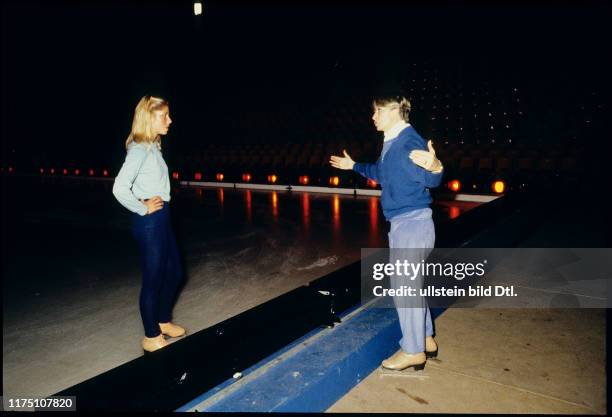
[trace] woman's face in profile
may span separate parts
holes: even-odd
[[[172,122],[169,113],[169,108],[167,107],[160,110],[153,111],[153,129],[156,135],[167,135],[169,127]]]

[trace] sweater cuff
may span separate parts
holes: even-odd
[[[137,214],[142,215],[140,216],[144,216],[146,215],[148,211],[148,207],[143,203],[139,209],[138,208]]]

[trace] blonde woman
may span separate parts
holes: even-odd
[[[171,322],[171,315],[177,289],[183,275],[175,238],[171,227],[169,207],[170,195],[170,184],[167,166],[162,156],[160,143],[162,135],[167,135],[171,121],[168,102],[161,98],[145,95],[136,106],[131,131],[126,141],[127,154],[124,163],[116,177],[113,188],[113,194],[122,205],[134,213],[132,219],[132,233],[139,246],[142,272],[142,284],[139,301],[145,336],[141,344],[146,354],[169,345],[164,336],[179,337],[185,335],[185,329]]]
[[[355,163],[345,150],[343,156],[332,156],[330,162],[333,167],[346,170],[353,170],[365,177],[370,178],[381,184],[382,192],[380,200],[384,215],[390,223],[389,241],[391,265],[397,260],[417,263],[426,258],[435,242],[435,233],[430,206],[432,199],[428,189],[439,186],[443,173],[443,166],[436,156],[431,141],[427,143],[409,123],[410,102],[404,96],[381,96],[373,101],[373,112],[372,119],[377,130],[384,133],[384,141],[381,155],[375,164]],[[402,336],[399,342],[400,348],[394,355],[381,362],[384,368],[399,370],[413,367],[416,371],[423,369],[427,358],[437,356],[437,344],[433,338],[434,330],[429,308],[424,297],[394,297],[394,302],[398,313]],[[397,289],[407,282],[395,276],[390,276],[391,287]],[[415,283],[420,283],[423,278],[419,277]]]

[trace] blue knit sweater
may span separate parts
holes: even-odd
[[[381,204],[385,217],[388,221],[398,215],[421,208],[429,207],[432,200],[428,188],[436,188],[440,183],[444,172],[435,174],[420,167],[412,162],[409,155],[412,150],[427,150],[427,143],[416,131],[412,126],[408,126],[400,132],[397,137],[388,143],[388,147],[375,164],[363,163],[355,163],[353,170],[367,178],[371,178],[382,186]]]

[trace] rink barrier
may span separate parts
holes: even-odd
[[[401,333],[395,309],[375,308],[371,302],[342,317],[343,322],[330,329],[321,330],[291,345],[289,349],[271,357],[243,373],[240,379],[228,382],[222,389],[204,394],[176,410],[196,412],[324,412],[352,388],[380,366],[380,361],[397,351]],[[443,310],[432,311],[432,317],[439,316]]]
[[[228,188],[239,189],[279,191],[305,192],[362,196],[371,196],[380,197],[382,191],[378,189],[350,188],[294,185],[288,184],[264,184],[250,183],[220,182],[180,180],[178,182],[181,186],[192,187]],[[450,201],[475,202],[487,203],[496,199],[505,194],[477,194],[455,193],[443,193],[432,191],[432,194],[435,199],[440,199]],[[45,176],[44,179],[65,179],[83,181],[106,182],[114,181],[114,177],[81,176],[56,174],[51,176]],[[40,178],[40,175],[28,174],[14,174],[13,177],[19,177]]]

